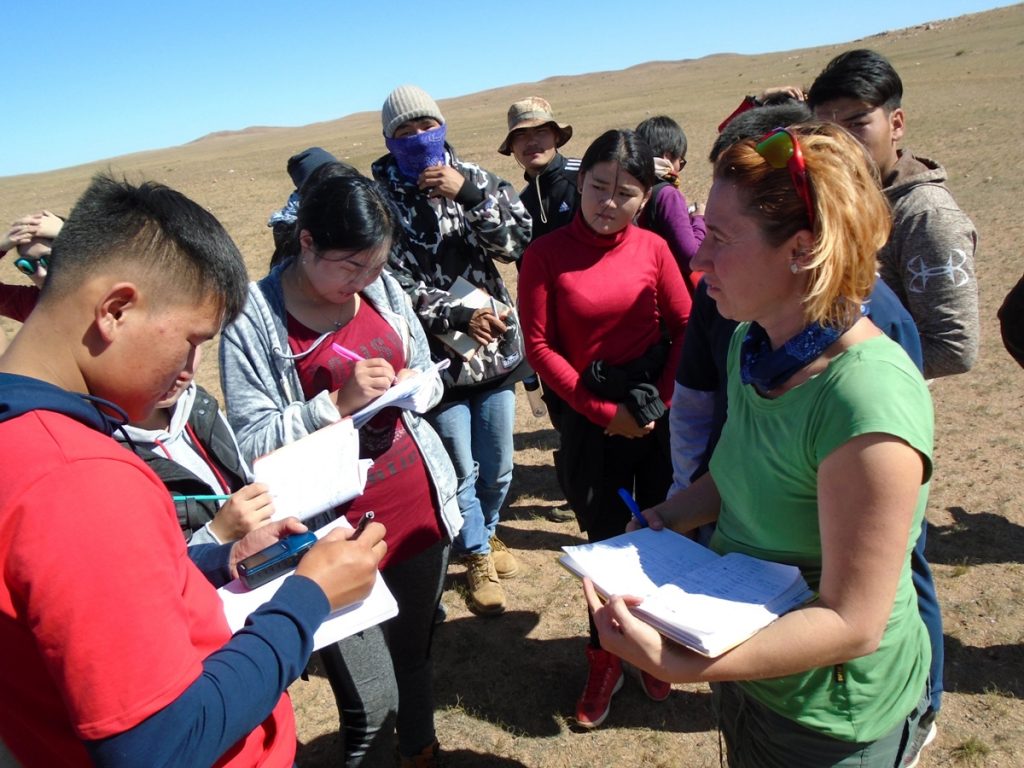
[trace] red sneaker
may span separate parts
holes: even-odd
[[[655,677],[646,672],[641,670],[640,673],[640,681],[642,689],[648,698],[656,702],[661,702],[667,699],[671,691],[671,684]]]
[[[586,686],[576,706],[576,721],[583,728],[595,728],[601,725],[609,713],[612,696],[622,687],[623,681],[622,662],[618,657],[600,648],[595,648],[588,645],[586,651],[589,669]]]

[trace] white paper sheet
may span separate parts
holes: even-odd
[[[393,406],[420,413],[425,412],[434,376],[449,366],[451,360],[445,359],[434,364],[425,370],[407,377],[393,386],[385,393],[359,411],[352,414],[351,419],[356,429],[360,428],[375,414],[386,407]]]
[[[378,572],[371,594],[364,600],[334,612],[329,615],[314,634],[314,651],[393,617],[398,613],[397,603]],[[248,590],[237,578],[217,590],[222,600],[228,624],[233,633],[243,627],[247,617],[272,597],[293,570],[253,590]],[[341,517],[315,532],[320,539],[336,527],[351,527],[345,518]]]
[[[271,519],[278,520],[293,516],[303,520],[344,503],[362,494],[372,460],[359,460],[359,437],[351,419],[343,419],[261,457],[253,463],[254,480],[268,485],[274,503],[275,513]]]

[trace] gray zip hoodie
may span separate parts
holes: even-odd
[[[250,283],[247,303],[240,316],[223,331],[219,353],[221,385],[227,407],[227,416],[245,458],[251,463],[258,457],[339,420],[341,416],[325,391],[306,401],[294,361],[315,349],[329,334],[322,335],[307,352],[295,357],[289,351],[281,277],[287,260],[259,282]],[[406,294],[394,279],[385,273],[361,292],[361,296],[392,326],[403,340],[407,368],[423,371],[431,365],[429,347],[423,330]],[[418,446],[432,481],[444,525],[450,538],[454,539],[463,524],[456,497],[457,481],[454,468],[437,434],[418,414],[403,409],[402,418],[406,429]],[[440,401],[443,389],[440,377],[435,374],[434,389],[429,408]]]
[[[878,252],[881,277],[894,291],[912,316],[920,334],[926,377],[932,378],[967,372],[977,357],[979,342],[978,291],[974,262],[978,236],[971,220],[958,206],[945,184],[948,175],[938,163],[901,150],[884,189],[893,211],[893,230],[889,242]]]

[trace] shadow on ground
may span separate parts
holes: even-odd
[[[296,756],[296,765],[302,768],[332,768],[339,765],[341,751],[340,736],[336,732],[318,737],[305,744],[299,744]],[[516,760],[464,749],[443,750],[444,765],[448,768],[526,768],[525,764]]]
[[[560,524],[557,531],[543,530],[521,530],[508,526],[499,526],[498,532],[501,540],[513,550],[522,551],[547,551],[561,554],[561,547],[581,544],[586,542],[586,536],[580,532],[576,522]]]
[[[527,450],[540,450],[549,452],[558,448],[559,443],[558,434],[552,428],[529,431],[517,431],[514,435],[514,448],[517,453]]]
[[[564,505],[564,496],[558,484],[554,468],[551,464],[537,465],[529,465],[517,464],[514,469],[513,475],[507,498],[507,505],[502,511],[502,517],[515,517],[520,514],[520,498],[537,499],[553,504]]]
[[[947,508],[954,520],[952,524],[945,526],[930,525],[927,544],[927,557],[930,563],[952,565],[975,565],[987,563],[1024,562],[1024,527],[1009,521],[1003,516],[989,512],[970,513],[961,506]]]
[[[946,635],[945,640],[945,656],[944,687],[947,692],[970,694],[997,694],[1024,700],[1024,645],[1020,644],[979,647],[965,645],[957,638]]]
[[[462,709],[477,719],[489,722],[509,732],[529,737],[545,737],[558,735],[571,720],[577,697],[585,681],[584,637],[541,640],[528,637],[540,619],[535,612],[511,611],[498,617],[486,619],[471,617],[449,621],[438,627],[434,642],[436,704],[439,709],[449,707]],[[635,679],[630,677],[615,698],[607,723],[608,727],[656,729],[673,732],[703,732],[715,728],[708,692],[695,693],[675,690],[666,702],[655,703],[645,697]],[[473,679],[487,683],[468,687],[459,669],[473,669]]]

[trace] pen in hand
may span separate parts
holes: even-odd
[[[332,349],[342,358],[355,362],[363,361],[365,358],[353,351],[337,343],[332,343]]]
[[[359,537],[368,525],[375,517],[375,513],[371,510],[364,513],[354,530],[354,533],[351,538],[353,540]]]
[[[638,504],[628,490],[624,488],[619,488],[618,493],[620,497],[629,509],[633,517],[641,528],[648,528],[648,523],[642,515]]]

